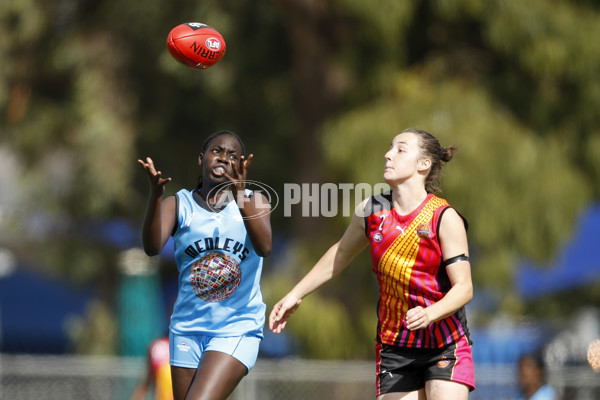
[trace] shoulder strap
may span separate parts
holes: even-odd
[[[365,205],[364,214],[365,229],[365,233],[368,237],[368,218],[373,214],[379,212],[384,209],[391,209],[392,205],[392,191],[391,190],[377,195],[371,196]]]
[[[448,209],[452,208],[454,208],[448,205],[440,212],[440,216],[439,216],[437,225],[436,230],[436,234],[438,238],[439,236],[439,231],[441,224],[441,220],[443,216],[443,215]],[[465,230],[469,231],[468,230],[469,225],[467,219],[460,213],[455,209],[454,209],[464,222]]]

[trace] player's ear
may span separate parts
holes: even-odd
[[[420,171],[424,171],[428,170],[431,166],[431,160],[428,158],[422,158],[418,160],[418,168]]]
[[[204,155],[203,153],[200,153],[198,159],[198,163],[201,167],[203,159]]]

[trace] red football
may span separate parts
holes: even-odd
[[[213,28],[203,23],[192,22],[178,25],[170,31],[167,40],[167,46],[171,55],[175,60],[179,61],[192,68],[201,69],[207,68],[219,62],[225,54],[226,48],[226,44],[221,34]]]

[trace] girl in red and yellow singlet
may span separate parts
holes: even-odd
[[[445,200],[435,195],[443,162],[451,161],[455,147],[442,148],[435,137],[424,130],[408,129],[396,136],[385,156],[384,180],[392,187],[389,192],[366,199],[357,208],[343,237],[329,249],[301,281],[273,307],[269,320],[270,329],[279,334],[286,325],[288,319],[300,305],[303,298],[342,271],[360,250],[369,245],[374,271],[380,287],[376,351],[376,384],[377,400],[421,399],[434,400],[449,399],[464,400],[475,386],[471,348],[464,307],[472,298],[473,294],[465,220]]]
[[[371,258],[380,289],[380,298],[378,306],[378,341],[385,344],[416,348],[436,348],[456,342],[468,332],[463,310],[431,324],[425,329],[412,330],[406,329],[406,314],[408,310],[419,306],[425,308],[442,299],[451,286],[448,275],[442,266],[442,256],[437,230],[441,216],[450,208],[447,201],[430,193],[419,207],[407,215],[399,215],[391,206],[391,192],[371,198],[367,208],[378,209],[366,217],[366,234],[370,241]]]

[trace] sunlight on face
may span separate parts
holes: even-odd
[[[418,163],[420,156],[419,138],[411,132],[406,132],[398,135],[393,139],[390,149],[386,152],[385,157],[386,161],[384,171],[384,178],[388,183],[392,183],[406,180],[417,174],[418,170]]]

